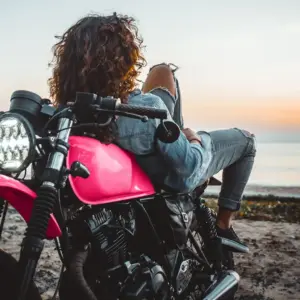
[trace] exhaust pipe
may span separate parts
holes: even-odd
[[[211,286],[205,291],[203,300],[215,300],[219,299],[230,290],[235,287],[237,288],[238,283],[240,279],[240,278],[239,274],[234,271],[229,270],[224,272],[220,274],[219,278],[215,280]]]

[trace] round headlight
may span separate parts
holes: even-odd
[[[6,112],[0,116],[0,173],[18,173],[26,169],[31,162],[34,156],[35,150],[35,135],[31,125],[24,116],[15,113]]]

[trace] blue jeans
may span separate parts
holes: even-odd
[[[220,130],[209,132],[212,139],[212,145],[213,153],[212,160],[209,166],[206,174],[208,178],[223,170],[221,191],[219,197],[219,206],[229,210],[236,211],[240,209],[240,204],[243,194],[245,188],[249,179],[252,169],[256,152],[254,136],[244,130],[233,128],[234,129]],[[201,132],[199,132],[199,133],[201,137]]]
[[[240,205],[244,190],[249,179],[253,166],[256,152],[254,135],[244,130],[233,128],[234,129],[220,130],[209,132],[212,142],[213,158],[207,170],[206,179],[208,179],[223,169],[222,187],[219,196],[219,207],[233,211],[237,211],[240,209]],[[181,106],[181,98],[180,89],[178,81],[174,74],[174,78],[177,88],[176,97],[173,97],[169,91],[163,87],[155,88],[151,92],[161,98],[168,108],[174,120],[179,126],[181,128],[183,128],[183,120]],[[197,132],[200,136],[204,131]]]

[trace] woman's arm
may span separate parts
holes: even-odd
[[[190,143],[182,132],[176,142],[169,144],[163,143],[158,140],[158,147],[161,154],[168,165],[172,171],[169,180],[175,183],[176,181],[177,188],[179,191],[184,192],[191,191],[197,187],[202,178],[203,174],[203,168],[201,168],[203,161],[203,149],[199,142]]]
[[[158,141],[157,145],[160,152],[169,167],[172,171],[169,180],[175,183],[178,189],[182,192],[191,191],[197,187],[202,179],[205,171],[203,167],[204,153],[206,151],[202,146],[200,137],[190,129],[181,130],[178,140],[169,144]],[[154,106],[161,109],[167,109],[165,103],[157,97]],[[167,120],[173,121],[172,117],[169,115]],[[210,157],[210,155],[206,155],[206,157]],[[207,161],[205,165],[209,165]]]
[[[169,144],[158,141],[157,144],[158,150],[167,164],[169,173],[166,184],[182,192],[190,191],[197,187],[202,178],[209,160],[208,150],[197,142],[190,143],[185,134],[181,131],[178,140],[173,143]],[[142,123],[141,121],[124,117],[120,117],[117,121],[119,129],[119,145],[123,148],[132,152],[138,155],[144,155],[153,153],[153,142],[157,126],[160,124],[160,120],[150,120],[146,123]],[[146,94],[136,92],[129,100],[129,104],[164,109],[168,110],[163,101],[157,96],[150,93]],[[173,121],[172,117],[168,113],[168,120]]]

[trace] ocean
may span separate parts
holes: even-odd
[[[258,194],[270,194],[278,196],[291,197],[300,197],[300,143],[257,143],[257,153],[253,170],[245,194],[257,195]],[[216,187],[210,187],[207,191],[208,193],[215,194],[220,190]],[[215,176],[219,179],[223,178],[221,172]]]

